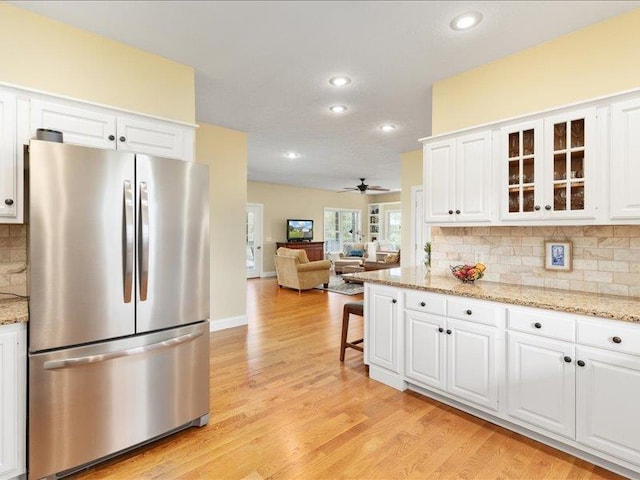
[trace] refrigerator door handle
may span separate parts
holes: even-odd
[[[149,273],[149,208],[148,187],[146,182],[140,182],[140,201],[139,230],[140,234],[139,253],[139,276],[140,301],[147,301]]]
[[[132,186],[130,180],[124,180],[123,185],[124,219],[123,217],[123,249],[124,253],[123,270],[123,297],[124,303],[130,303],[132,298],[133,278],[134,232],[134,223],[133,214],[134,204]]]
[[[194,340],[202,335],[202,330],[152,344],[119,351],[87,356],[64,359],[65,360],[53,360],[44,362],[43,367],[46,370],[53,370],[67,368],[84,365],[135,355],[151,352],[180,345]]]

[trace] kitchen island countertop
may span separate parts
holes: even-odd
[[[640,298],[610,295],[499,283],[479,280],[474,283],[463,283],[453,277],[433,276],[427,273],[424,267],[409,267],[348,274],[348,277],[362,281],[391,286],[480,299],[497,302],[551,310],[562,312],[633,322],[640,322]]]
[[[0,325],[5,325],[17,323],[24,323],[28,322],[28,298],[0,298]]]

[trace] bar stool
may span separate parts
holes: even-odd
[[[354,302],[346,303],[343,308],[342,333],[341,342],[340,361],[344,361],[346,348],[352,348],[361,352],[363,352],[363,347],[358,344],[363,343],[363,339],[360,339],[349,342],[347,340],[350,316],[352,314],[364,317],[364,304],[363,300],[358,302]]]

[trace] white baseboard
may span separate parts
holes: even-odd
[[[261,278],[277,277],[276,276],[276,272],[274,271],[270,272],[263,272],[261,276]]]
[[[212,332],[240,326],[248,325],[248,320],[246,315],[241,315],[243,316],[231,317],[214,321],[210,321],[210,332]]]

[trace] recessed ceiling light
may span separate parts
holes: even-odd
[[[472,11],[461,14],[453,18],[450,23],[450,27],[454,30],[464,30],[469,29],[479,24],[483,17],[481,13],[476,11]]]
[[[329,110],[334,113],[342,113],[348,110],[348,107],[344,105],[334,105],[330,107]]]
[[[384,124],[379,127],[383,132],[390,132],[396,129],[396,125],[390,124]]]
[[[285,155],[286,158],[291,159],[295,159],[299,158],[300,155],[298,153],[294,152],[287,152]]]
[[[348,85],[351,81],[350,77],[344,76],[335,76],[330,79],[329,82],[332,86],[340,87]]]

